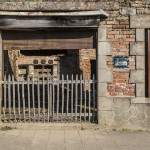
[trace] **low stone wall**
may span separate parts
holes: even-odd
[[[115,99],[110,98],[107,98],[103,99],[101,106],[100,105],[101,110],[99,113],[100,121],[100,125],[105,128],[118,129],[124,129],[143,130],[149,130],[150,124],[150,103],[135,103],[129,98],[113,98]]]

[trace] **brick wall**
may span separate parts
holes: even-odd
[[[130,44],[135,42],[136,38],[135,39],[136,33],[136,29],[131,29],[130,26],[130,15],[143,14],[150,14],[150,1],[142,0],[133,0],[135,1],[129,0],[124,0],[120,1],[114,0],[114,4],[112,4],[112,0],[108,1],[110,2],[106,2],[109,7],[104,6],[106,7],[104,9],[109,15],[108,19],[107,19],[100,24],[104,26],[107,28],[107,39],[111,44],[112,48],[112,52],[111,55],[107,56],[106,62],[108,67],[112,72],[113,76],[113,81],[107,85],[108,94],[109,96],[124,97],[132,97],[136,96],[136,84],[131,82],[130,81],[130,75],[132,70],[136,70],[136,56],[131,54],[130,51]],[[115,56],[127,56],[129,59],[129,64],[127,69],[118,69],[113,66],[113,57]]]

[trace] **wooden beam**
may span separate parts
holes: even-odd
[[[34,29],[41,28],[49,28],[56,27],[60,28],[67,27],[98,27],[99,19],[100,18],[96,16],[86,17],[88,16],[82,17],[84,16],[80,17],[73,16],[75,17],[69,16],[61,16],[43,17],[33,17],[35,16],[30,17],[20,16],[22,17],[14,16],[1,16],[0,19],[0,29],[6,30],[7,29],[23,29],[30,28]]]
[[[2,35],[3,41],[3,49],[6,50],[30,50],[52,49],[89,49],[93,48],[94,38],[94,32],[92,31],[84,31],[68,30],[60,31],[62,30],[58,31],[15,31],[7,31],[3,32],[3,37]]]

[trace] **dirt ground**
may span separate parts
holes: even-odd
[[[95,126],[70,125],[55,124],[51,125],[42,125],[38,126],[34,124],[31,124],[26,126],[22,125],[15,125],[11,126],[9,125],[5,125],[1,126],[0,131],[0,150],[150,150],[150,132],[142,131],[131,131],[127,130],[119,131],[102,130]]]

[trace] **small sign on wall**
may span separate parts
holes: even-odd
[[[119,68],[122,69],[128,68],[129,62],[129,58],[126,56],[114,56],[113,59],[113,65],[115,68]]]

